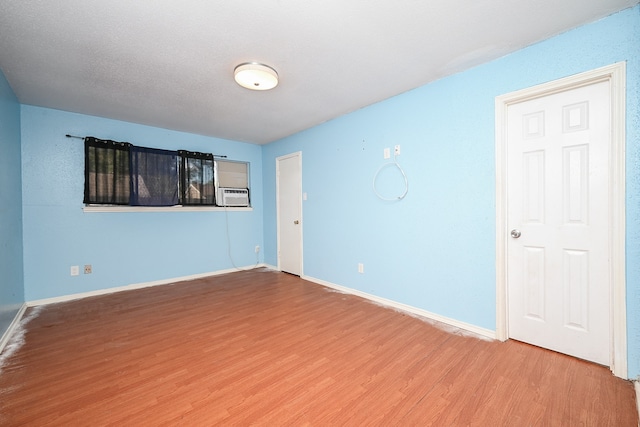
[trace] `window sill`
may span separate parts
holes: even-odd
[[[97,205],[93,206],[89,205],[82,208],[84,213],[103,212],[191,212],[214,211],[225,212],[223,211],[246,212],[254,211],[252,207],[229,207],[207,206],[182,206],[160,207],[125,206],[99,206]]]

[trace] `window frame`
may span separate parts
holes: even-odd
[[[232,160],[224,158],[214,158],[214,186],[216,198],[216,206],[230,208],[243,208],[238,206],[227,206],[221,205],[218,199],[220,188],[241,189],[242,190],[246,189],[248,192],[248,207],[252,207],[251,198],[252,195],[250,181],[250,162],[244,161]],[[240,164],[245,165],[244,179],[246,186],[231,186],[221,185],[223,180],[220,176],[220,163],[225,163],[238,165]],[[227,177],[224,181],[228,179],[232,179],[231,177]]]

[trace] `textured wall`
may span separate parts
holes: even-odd
[[[238,267],[256,264],[255,245],[262,245],[261,146],[189,134],[118,121],[30,106],[22,106],[23,189],[25,292],[28,301],[217,271],[232,268],[226,233],[228,224],[233,261]],[[167,149],[183,149],[227,155],[229,160],[250,161],[253,212],[157,212],[83,213],[84,158],[83,141],[64,137],[67,133],[83,136],[88,135],[120,141],[127,141],[140,146]],[[70,277],[70,265],[93,265],[93,274]]]
[[[6,331],[24,300],[23,276],[21,178],[20,125],[20,107],[14,94],[1,71],[0,74],[0,255],[0,337]]]
[[[303,191],[309,195],[303,205],[304,229],[304,271],[306,275],[403,303],[494,331],[496,318],[495,195],[495,96],[621,61],[627,61],[627,302],[629,375],[636,378],[640,372],[640,180],[637,172],[640,149],[639,101],[640,67],[640,7],[635,7],[555,37],[497,60],[435,82],[268,145],[263,150],[264,174],[266,263],[276,264],[275,157],[295,151],[303,152]],[[398,160],[409,178],[409,193],[403,201],[392,203],[379,200],[372,191],[372,177],[383,161],[383,148],[400,144],[402,153]],[[388,169],[389,195],[402,186],[392,169]],[[364,263],[365,275],[357,272],[357,263]]]

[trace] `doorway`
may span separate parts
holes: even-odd
[[[303,248],[302,239],[302,186],[301,182],[302,156],[301,151],[276,158],[276,177],[277,223],[278,270],[300,276],[303,274],[302,263],[302,252]]]
[[[626,310],[624,260],[624,62],[496,98],[497,241],[497,338],[504,340],[511,338],[610,366],[615,375],[626,378]]]

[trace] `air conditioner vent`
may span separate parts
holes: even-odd
[[[236,188],[220,187],[218,191],[217,205],[220,206],[241,207],[245,207],[249,206],[249,190],[245,188]]]

